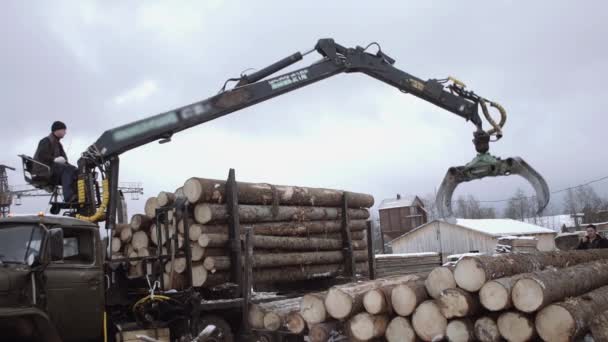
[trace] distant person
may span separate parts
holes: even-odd
[[[66,134],[66,125],[60,121],[55,121],[51,127],[51,133],[46,137],[40,140],[34,158],[37,161],[50,167],[51,168],[50,185],[61,185],[63,190],[64,202],[72,202],[76,201],[76,194],[75,187],[77,176],[77,168],[69,163],[63,147],[60,141]],[[34,164],[34,170],[36,170],[36,164]]]
[[[586,235],[581,241],[577,249],[589,249],[608,248],[608,240],[604,238],[597,233],[597,228],[594,224],[589,224],[586,228]]]

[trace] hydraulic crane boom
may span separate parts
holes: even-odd
[[[118,158],[120,154],[148,143],[158,140],[162,143],[170,140],[173,134],[209,121],[341,73],[360,72],[390,85],[405,93],[409,93],[459,116],[475,125],[474,142],[477,151],[483,155],[488,155],[490,136],[501,137],[506,114],[500,105],[485,99],[466,89],[463,83],[453,78],[422,80],[393,66],[395,60],[384,53],[377,44],[371,44],[367,47],[346,48],[336,43],[331,39],[320,39],[314,49],[303,54],[298,52],[267,67],[251,74],[228,80],[237,82],[234,88],[225,90],[226,84],[220,93],[207,99],[179,108],[124,125],[104,132],[97,141],[84,152],[79,163],[79,204],[88,210],[81,210],[80,218],[95,221],[107,219],[110,229],[115,219],[115,201],[118,182]],[[322,56],[321,60],[307,67],[267,79],[265,78],[301,60],[305,55],[315,51]],[[95,197],[91,186],[96,167],[100,169],[103,180],[104,196],[100,203],[91,204]],[[498,109],[502,119],[497,124],[488,113],[486,102]],[[482,108],[483,113],[492,127],[487,131],[483,131],[478,108]],[[476,172],[472,178],[465,176],[458,178],[458,182],[484,177]],[[378,49],[376,53],[369,53],[368,48],[372,45],[377,45]],[[491,162],[499,163],[500,159],[492,158]],[[499,171],[488,176],[503,175]]]

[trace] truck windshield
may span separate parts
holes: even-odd
[[[43,232],[42,228],[37,225],[12,225],[4,226],[0,226],[0,262],[5,263],[25,263],[29,255],[39,255]]]

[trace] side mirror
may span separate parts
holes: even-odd
[[[53,228],[49,230],[50,235],[49,238],[50,255],[51,261],[59,261],[63,259],[63,246],[64,248],[63,230],[60,228]]]

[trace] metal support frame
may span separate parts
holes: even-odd
[[[350,226],[350,221],[348,213],[348,192],[344,191],[342,198],[342,216],[341,228],[342,234],[343,247],[344,261],[344,276],[355,280],[356,276],[356,268],[355,261],[353,255],[353,249]]]
[[[253,264],[253,259],[254,231],[252,227],[245,228],[245,247],[244,270],[242,280],[242,299],[243,297],[242,306],[242,338],[245,339],[251,335],[251,328],[249,324],[249,310],[252,292],[253,278],[252,272]]]
[[[242,279],[242,255],[240,237],[240,231],[239,210],[237,184],[234,169],[230,169],[226,185],[226,204],[228,216],[230,252],[231,262],[230,278],[232,282],[239,286],[237,293],[241,293]]]
[[[376,277],[376,266],[375,253],[373,241],[372,221],[368,219],[366,230],[368,258],[368,273],[369,279],[374,280]]]

